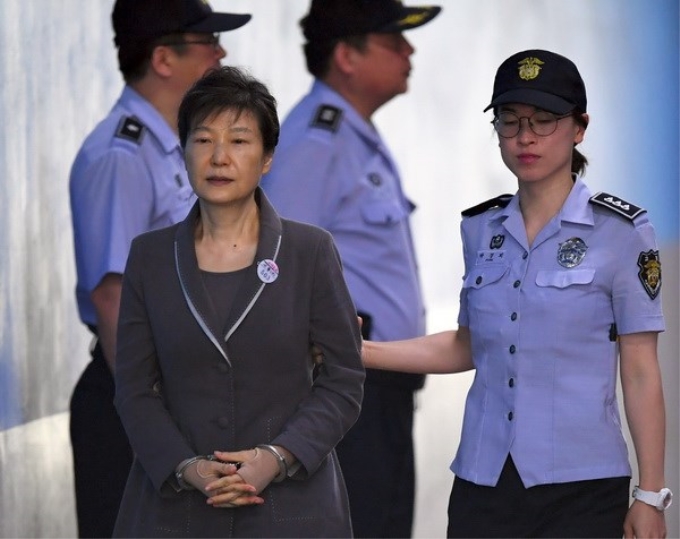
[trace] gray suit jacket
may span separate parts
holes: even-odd
[[[115,536],[158,537],[347,537],[351,535],[348,502],[334,447],[359,416],[364,376],[355,308],[345,285],[339,259],[330,234],[318,228],[280,218],[258,188],[261,225],[256,260],[231,306],[227,327],[216,327],[218,318],[203,286],[195,254],[194,229],[200,212],[197,204],[179,225],[141,235],[133,242],[124,276],[119,323],[115,403],[136,455],[119,513]],[[178,491],[173,474],[178,463],[194,455],[251,448],[260,443],[280,444],[292,452],[303,465],[295,477],[264,489],[265,505],[233,509],[217,509],[206,505],[204,496],[196,491]],[[309,342],[317,343],[325,355],[323,366],[314,377]],[[274,261],[279,270],[275,280],[257,275],[262,260]]]

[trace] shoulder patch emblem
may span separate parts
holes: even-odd
[[[637,263],[639,268],[638,276],[645,290],[652,300],[656,298],[661,288],[662,281],[661,278],[661,264],[658,250],[650,250],[645,252],[640,252]]]
[[[342,110],[337,107],[329,105],[320,105],[317,109],[310,126],[328,130],[332,132],[336,132],[340,124],[342,116]]]
[[[122,117],[115,134],[116,137],[125,139],[140,144],[142,140],[146,130],[145,126],[140,121],[133,117]]]
[[[488,200],[461,212],[462,217],[470,217],[481,214],[490,209],[497,207],[505,208],[509,203],[513,196],[510,194],[504,194]]]
[[[607,208],[631,220],[633,220],[639,215],[647,211],[642,208],[613,196],[605,192],[601,192],[590,198],[590,202]]]

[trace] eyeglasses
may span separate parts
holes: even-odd
[[[167,42],[161,43],[164,45],[187,45],[192,44],[207,45],[211,46],[216,49],[220,46],[219,38],[219,34],[213,34],[201,39],[185,40]]]
[[[548,136],[552,134],[556,131],[559,120],[571,116],[571,113],[559,116],[546,111],[539,110],[528,116],[518,116],[511,112],[502,112],[492,120],[494,128],[500,137],[507,138],[512,138],[518,135],[521,130],[521,119],[527,119],[529,127],[533,133],[539,136]]]

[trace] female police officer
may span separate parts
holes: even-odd
[[[493,199],[463,212],[462,233],[465,267],[458,329],[403,342],[363,344],[366,367],[433,372],[456,372],[476,368],[475,378],[468,395],[460,446],[451,468],[456,475],[449,506],[449,537],[578,537],[665,536],[664,510],[673,496],[664,486],[664,404],[657,355],[657,334],[664,329],[660,298],[661,266],[653,229],[643,209],[603,192],[593,196],[580,178],[588,161],[575,147],[583,140],[588,121],[585,86],[573,62],[549,51],[529,50],[512,55],[497,70],[491,104],[503,162],[518,180],[518,194]],[[638,461],[639,485],[634,491],[635,502],[629,508],[628,493],[631,472],[617,408],[616,375],[618,355],[626,413]]]

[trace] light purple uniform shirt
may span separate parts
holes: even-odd
[[[323,82],[315,80],[310,91],[291,111],[282,125],[281,138],[274,157],[272,169],[262,180],[261,185],[277,210],[282,216],[319,226],[331,232],[342,259],[344,276],[358,311],[368,313],[373,317],[372,340],[397,340],[423,335],[425,330],[425,313],[410,226],[410,215],[415,207],[403,193],[397,166],[378,132],[352,108],[350,104]]]
[[[189,184],[178,137],[157,110],[127,85],[108,116],[100,122],[85,140],[76,157],[70,174],[70,193],[77,275],[76,298],[81,319],[85,324],[96,325],[96,314],[89,295],[107,273],[123,274],[132,239],[141,233],[173,224],[183,219],[195,201],[195,196]],[[126,130],[124,124],[131,117],[133,121]]]
[[[516,194],[505,208],[498,207],[464,219],[461,226],[464,249],[465,272],[458,323],[470,328],[475,377],[467,398],[461,443],[450,469],[459,477],[480,485],[496,486],[506,458],[510,453],[525,486],[631,475],[626,443],[622,434],[616,394],[618,349],[610,334],[614,323],[620,335],[665,329],[658,286],[647,289],[644,282],[655,284],[649,275],[640,276],[644,265],[658,260],[655,233],[644,211],[632,219],[590,202],[591,193],[578,177],[560,212],[542,229],[529,248]]]

